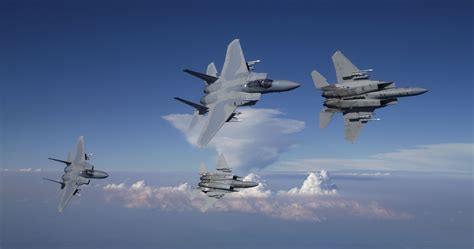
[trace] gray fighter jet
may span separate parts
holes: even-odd
[[[204,165],[201,166],[200,181],[197,188],[208,196],[218,199],[222,198],[226,193],[237,192],[239,188],[249,188],[256,187],[258,183],[251,181],[243,181],[243,178],[232,174],[232,169],[228,167],[228,165],[223,155],[221,155],[218,161],[216,168],[217,172],[211,173],[207,172]]]
[[[66,166],[64,169],[65,174],[63,174],[61,181],[54,180],[46,178],[43,179],[60,184],[62,191],[58,207],[58,211],[62,212],[72,197],[80,192],[79,186],[84,185],[88,185],[91,178],[98,179],[102,179],[108,177],[108,174],[102,171],[95,170],[93,165],[87,162],[90,158],[90,154],[86,154],[84,150],[84,140],[83,136],[79,136],[77,144],[77,150],[74,160],[69,153],[66,161],[58,159],[52,158],[48,158],[48,159],[66,164]]]
[[[370,80],[368,74],[373,69],[361,70],[354,66],[339,50],[331,57],[336,71],[337,80],[336,84],[329,85],[326,79],[318,71],[313,71],[311,75],[316,88],[322,90],[322,96],[326,98],[324,102],[325,107],[320,113],[320,127],[323,128],[327,127],[334,113],[339,112],[343,113],[345,128],[345,139],[354,143],[364,124],[370,121],[380,120],[374,118],[374,112],[376,109],[392,105],[397,103],[399,97],[413,96],[423,94],[429,90],[422,88],[396,88],[395,83],[391,81]]]
[[[183,71],[201,79],[205,81],[206,85],[204,91],[205,95],[201,99],[199,104],[195,103],[179,98],[174,98],[184,103],[191,106],[196,110],[190,126],[191,128],[201,116],[208,113],[208,117],[201,133],[197,141],[198,146],[205,147],[220,129],[225,122],[230,122],[241,121],[238,117],[240,113],[235,111],[238,106],[250,106],[255,104],[259,100],[262,94],[277,92],[282,92],[292,90],[300,86],[300,84],[290,81],[282,80],[272,80],[268,78],[266,73],[257,73],[253,71],[254,64],[259,62],[259,60],[251,61],[247,62],[244,57],[239,40],[235,39],[228,45],[225,60],[221,74],[219,76],[215,66],[212,62],[208,67],[206,74],[201,73],[185,69]]]

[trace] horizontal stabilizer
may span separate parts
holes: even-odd
[[[64,188],[65,183],[63,182],[58,181],[47,178],[42,178],[42,179],[57,183],[61,185],[61,189]]]
[[[326,128],[330,122],[334,114],[335,113],[327,110],[329,109],[325,109],[320,112],[320,128]]]
[[[311,74],[314,84],[317,89],[320,89],[329,85],[325,77],[320,74],[320,73],[315,70],[313,70]]]
[[[203,80],[208,84],[211,84],[215,82],[218,78],[213,76],[197,72],[188,69],[184,69],[183,71],[194,76]]]
[[[67,166],[71,165],[71,162],[70,161],[66,161],[58,159],[53,158],[49,158],[47,159],[51,160],[63,163],[67,165]]]
[[[192,102],[178,97],[173,98],[192,107],[198,111],[199,115],[202,115],[208,112],[209,110],[209,108],[205,106],[195,103]]]

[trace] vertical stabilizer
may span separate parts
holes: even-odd
[[[84,141],[84,136],[79,136],[77,143],[77,149],[75,157],[75,161],[77,162],[86,160],[85,159]]]
[[[223,154],[222,153],[219,157],[216,167],[217,170],[229,173],[232,171],[229,167]]]
[[[212,62],[208,65],[207,69],[206,74],[210,76],[217,77],[217,70],[215,65],[214,62]]]

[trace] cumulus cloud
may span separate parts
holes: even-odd
[[[307,178],[303,183],[302,188],[293,188],[286,192],[280,192],[280,194],[301,195],[329,194],[336,194],[336,185],[331,182],[328,171],[323,169],[320,173],[310,173]]]
[[[474,160],[474,144],[464,143],[451,143],[449,144],[442,144],[422,145],[407,149],[403,149],[393,152],[382,153],[369,156],[364,159],[357,158],[352,159],[319,158],[301,159],[282,162],[274,166],[274,170],[291,170],[310,171],[319,170],[324,167],[334,170],[365,169],[376,170],[401,170],[434,171],[472,172]]]
[[[259,182],[257,187],[243,190],[239,192],[226,194],[222,199],[216,200],[192,189],[187,182],[174,187],[154,187],[146,185],[144,181],[138,181],[130,186],[123,184],[107,184],[103,189],[109,202],[116,202],[128,208],[157,208],[167,211],[188,211],[197,210],[203,212],[235,212],[260,214],[280,219],[318,222],[331,217],[344,216],[349,216],[369,218],[400,219],[410,217],[406,214],[397,213],[383,207],[376,202],[364,203],[339,196],[336,191],[336,187],[332,182],[326,170],[318,173],[310,173],[300,188],[291,189],[287,191],[282,190],[275,193],[266,189],[265,185],[257,175],[253,174],[248,175],[243,179]]]
[[[120,190],[125,189],[126,186],[125,183],[122,183],[118,184],[108,184],[103,187],[104,190]]]
[[[254,168],[261,169],[277,161],[280,155],[290,149],[296,143],[287,135],[299,132],[304,129],[306,123],[297,120],[282,118],[283,113],[277,110],[273,109],[238,108],[243,113],[239,116],[244,122],[234,123],[226,123],[209,144],[208,147],[214,149],[219,154],[224,154],[229,162],[234,167],[246,169]],[[193,129],[188,129],[193,115],[183,114],[171,114],[162,117],[184,134],[189,144],[196,146],[197,139],[203,127],[204,119],[199,122]]]
[[[133,183],[129,188],[125,183],[115,184],[108,184],[102,188],[108,194],[106,198],[109,201],[117,200],[122,201],[127,208],[160,208],[168,210],[181,210],[184,208],[189,207],[190,188],[189,184],[185,183],[175,187],[154,187],[146,185],[144,180]]]

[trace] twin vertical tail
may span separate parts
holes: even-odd
[[[328,86],[329,86],[329,84],[324,76],[323,76],[318,72],[314,69],[311,74],[314,84],[317,89],[322,89]],[[319,121],[320,119],[320,128],[326,128],[330,122],[333,116],[334,112],[333,110],[326,108],[321,111],[319,117],[320,115]]]

